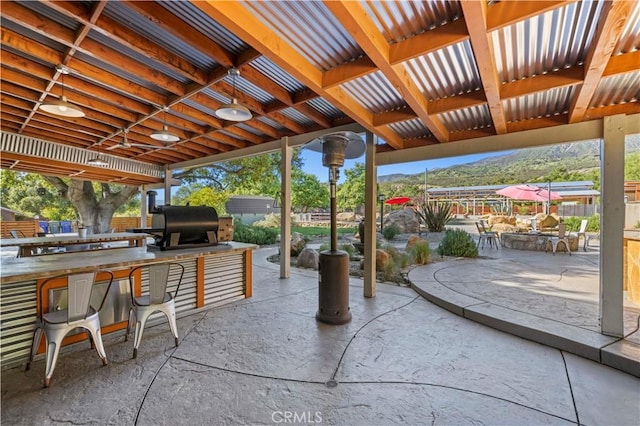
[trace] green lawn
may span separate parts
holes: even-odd
[[[330,234],[330,227],[292,227],[290,232],[297,232],[303,235],[308,237],[317,236],[324,236]],[[346,228],[337,228],[338,234],[353,234],[357,232],[357,227],[348,227]],[[277,229],[279,232],[279,228],[273,228],[271,229]]]

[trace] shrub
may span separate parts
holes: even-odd
[[[580,228],[581,222],[584,218],[588,220],[586,231],[589,232],[599,232],[599,225],[600,227],[599,219],[599,215],[595,215],[588,217],[582,217],[576,216],[568,217],[564,218],[563,223],[566,223],[567,231],[572,232],[577,232]]]
[[[461,229],[455,229],[453,230],[447,230],[438,248],[438,253],[442,256],[471,257],[477,257],[478,255],[476,244],[470,234]]]
[[[278,236],[278,232],[272,229],[256,227],[242,224],[238,222],[234,224],[234,241],[242,242],[260,245],[266,245],[275,244]]]
[[[330,243],[326,242],[328,243],[322,243],[320,247],[319,248],[319,252],[327,251],[330,250]]]
[[[452,208],[452,204],[448,202],[434,202],[432,203],[424,203],[418,206],[416,213],[419,219],[427,228],[431,232],[443,232],[446,224],[453,218]]]
[[[418,241],[410,250],[411,260],[412,258],[412,263],[423,265],[429,262],[430,258],[430,250],[429,245],[427,241]]]
[[[339,247],[339,249],[344,251],[348,253],[350,261],[351,260],[355,260],[358,258],[358,254],[359,254],[355,248],[352,244],[344,244]]]
[[[383,229],[382,233],[384,238],[389,241],[393,240],[397,235],[401,233],[401,229],[400,228],[397,224],[393,223],[392,223],[383,228]]]

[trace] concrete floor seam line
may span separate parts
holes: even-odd
[[[444,287],[453,292],[464,296],[469,297],[482,301],[481,303],[465,306],[467,307],[462,307],[464,314],[467,308],[478,305],[483,304],[487,304],[499,307],[515,312],[526,314],[534,317],[551,321],[561,324],[573,327],[587,331],[593,331],[588,328],[560,321],[535,314],[526,311],[515,309],[509,306],[504,305],[480,298],[474,294],[473,296],[462,292],[454,288],[448,286],[444,283],[436,278],[434,273],[434,278],[437,283]],[[445,268],[441,268],[440,270],[447,269]],[[588,303],[587,301],[582,303]],[[465,317],[466,319],[466,315],[462,315]]]
[[[422,297],[418,295],[410,301],[402,305],[380,314],[368,321],[359,328],[349,340],[342,353],[339,359],[335,369],[330,379],[331,381],[335,381],[338,371],[346,353],[348,349],[353,341],[361,331],[371,323],[375,321],[379,318],[388,314],[396,311],[405,307]]]
[[[141,413],[145,401],[152,387],[158,376],[164,367],[169,361],[172,357],[178,347],[175,347],[172,353],[163,361],[154,374],[153,377],[146,388],[139,405],[134,422],[134,425],[138,425],[139,417]]]
[[[213,369],[219,371],[250,377],[288,382],[308,384],[313,384],[324,385],[326,382],[318,381],[295,379],[293,379],[282,377],[263,375],[255,373],[251,373],[219,367],[187,359],[177,356],[173,356],[172,359],[181,361],[190,364],[192,364],[207,368]]]
[[[602,350],[610,346],[625,340],[626,339],[630,336],[637,332],[640,328],[640,313],[637,318],[637,327],[622,337],[620,337],[613,341],[600,347],[599,346],[599,350]],[[635,343],[630,341],[631,342],[627,342],[632,345],[637,346]]]
[[[510,400],[506,398],[493,395],[486,393],[458,387],[447,385],[434,383],[422,382],[390,381],[346,381],[340,383],[346,386],[351,385],[365,384],[378,385],[384,384],[395,385],[404,385],[440,388],[481,396],[515,405],[553,417],[572,423],[579,424],[574,420],[549,412],[515,401]]]
[[[572,403],[574,408],[576,419],[577,424],[580,424],[579,413],[576,403],[570,376],[567,364],[566,359],[562,350],[559,350],[560,353],[563,361],[565,371],[571,397]]]

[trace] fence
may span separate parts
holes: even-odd
[[[597,204],[578,204],[574,205],[557,205],[558,210],[557,212],[558,216],[563,217],[577,216],[582,217],[586,217],[594,215],[597,213]]]
[[[24,221],[4,221],[0,222],[1,232],[0,234],[2,238],[11,238],[9,231],[13,230],[22,232],[27,237],[31,237],[36,236],[38,232],[63,233],[77,232],[77,223],[74,221],[40,221],[36,219]],[[116,230],[114,232],[124,232],[128,229],[141,227],[141,221],[140,217],[113,217],[109,227]],[[151,223],[151,216],[148,216],[147,223],[149,227]]]

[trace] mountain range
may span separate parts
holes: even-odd
[[[565,180],[588,180],[599,173],[600,161],[600,144],[598,140],[587,142],[578,142],[518,150],[505,155],[492,157],[465,164],[461,164],[439,169],[428,169],[428,186],[443,187],[479,185],[506,184],[530,182],[545,182],[551,177],[554,181]],[[378,177],[378,183],[390,183],[417,184],[424,183],[425,173],[410,175],[397,173]],[[627,155],[640,151],[640,135],[631,135],[627,140],[625,147],[625,154]]]

